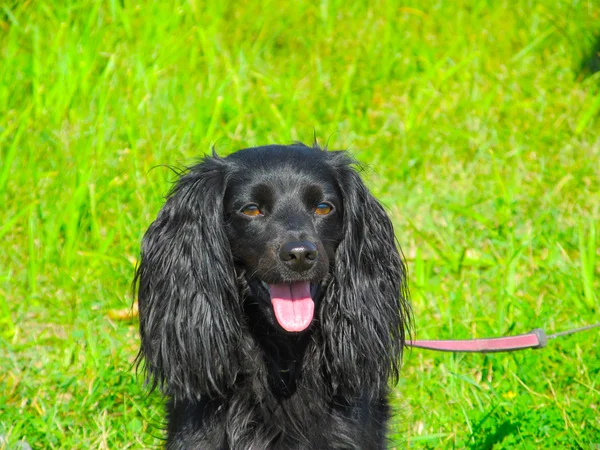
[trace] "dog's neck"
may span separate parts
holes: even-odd
[[[298,378],[301,372],[305,353],[311,338],[311,330],[301,334],[287,334],[280,330],[276,329],[267,316],[268,312],[261,304],[259,299],[247,298],[244,304],[244,310],[250,331],[253,336],[262,356],[262,362],[266,371],[268,382],[272,390],[279,396],[285,398],[290,396],[296,391]]]

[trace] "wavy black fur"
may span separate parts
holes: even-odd
[[[397,379],[405,338],[410,320],[405,267],[396,246],[392,225],[383,208],[364,186],[349,155],[298,144],[287,146],[266,146],[240,151],[222,159],[213,154],[183,173],[144,238],[135,282],[139,301],[141,345],[140,353],[152,388],[158,387],[169,397],[167,449],[383,449],[386,444],[385,434],[388,417],[388,381]],[[304,333],[289,333],[280,327],[273,315],[265,283],[284,283],[303,279],[311,282],[315,307],[314,321]],[[306,273],[290,272],[278,259],[277,249],[287,240],[305,238],[317,244],[320,260]],[[240,214],[240,206],[249,201],[258,203],[265,215],[251,219]],[[314,215],[314,204],[325,200],[332,204],[333,210],[326,218]]]

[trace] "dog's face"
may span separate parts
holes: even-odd
[[[343,208],[342,197],[325,152],[291,150],[277,146],[241,151],[229,156],[234,168],[228,178],[224,199],[225,227],[230,246],[238,271],[242,272],[251,290],[252,297],[258,301],[263,313],[274,326],[291,333],[301,332],[309,328],[313,319],[315,304],[319,302],[322,285],[327,282],[334,263],[336,250],[342,238],[343,224]]]
[[[389,217],[361,180],[354,160],[342,151],[328,151],[297,144],[286,146],[267,146],[238,151],[225,158],[209,156],[183,172],[167,196],[167,200],[145,234],[135,281],[138,291],[141,343],[140,358],[144,359],[151,382],[176,399],[200,398],[203,394],[225,395],[239,380],[239,374],[247,370],[248,360],[257,356],[250,350],[248,334],[264,333],[268,339],[260,339],[265,351],[277,358],[280,342],[293,346],[300,341],[314,345],[310,362],[303,370],[315,374],[326,373],[330,384],[354,394],[368,389],[376,398],[386,391],[389,375],[397,376],[410,308],[407,299],[405,268],[395,244],[394,231]],[[295,334],[318,327],[311,339],[270,339],[274,332]]]

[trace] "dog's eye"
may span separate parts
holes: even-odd
[[[247,204],[249,205],[245,205],[241,210],[241,213],[248,216],[253,216],[251,217],[262,215],[262,213],[257,205],[253,204]]]
[[[315,209],[315,214],[320,215],[326,215],[330,213],[333,209],[332,205],[331,205],[327,203],[319,203]]]

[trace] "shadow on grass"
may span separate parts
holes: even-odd
[[[474,427],[471,435],[462,447],[472,450],[498,450],[505,449],[554,448],[558,449],[575,448],[583,448],[592,443],[585,437],[581,437],[577,431],[571,427],[565,428],[563,412],[558,405],[546,405],[542,407],[537,407],[523,398],[520,402],[505,402],[497,404],[489,411],[485,413]]]
[[[505,438],[518,432],[519,427],[518,424],[512,421],[508,420],[498,425],[495,431],[487,435],[483,441],[479,441],[472,443],[469,447],[469,449],[474,450],[492,450],[496,444],[503,442]]]
[[[591,49],[589,53],[585,55],[581,63],[580,72],[583,76],[587,76],[592,75],[600,71],[600,33],[596,36],[594,44]]]

